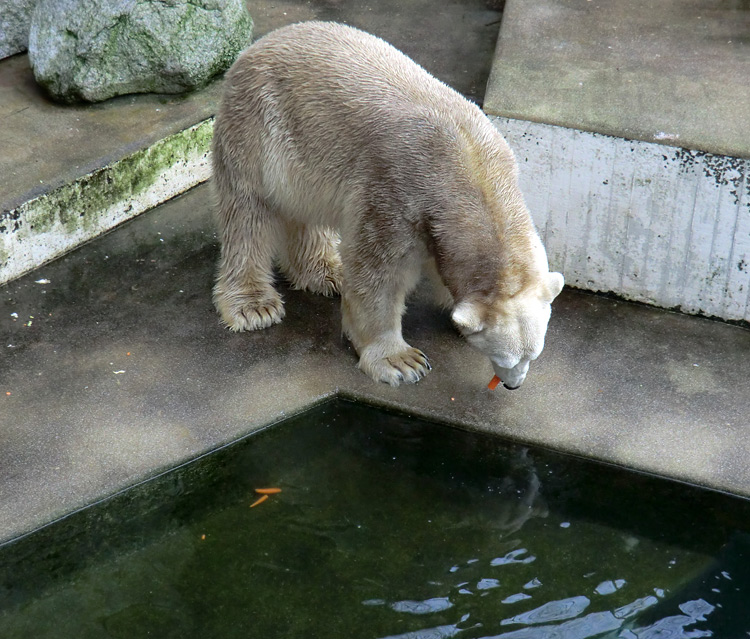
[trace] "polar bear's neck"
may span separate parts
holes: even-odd
[[[455,300],[477,297],[489,299],[499,296],[511,297],[534,282],[543,271],[538,249],[541,245],[532,224],[511,223],[498,226],[490,219],[483,219],[468,225],[455,226],[460,233],[451,233],[446,226],[444,231],[433,235],[433,251],[439,272],[446,286]]]
[[[432,213],[430,226],[436,261],[444,282],[456,301],[470,296],[493,297],[497,295],[513,296],[548,270],[546,256],[518,185],[516,163],[511,149],[485,118],[461,126],[455,139],[462,162],[454,179],[455,188],[443,193],[443,201]]]

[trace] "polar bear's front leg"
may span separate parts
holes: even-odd
[[[359,362],[359,368],[375,380],[385,382],[393,386],[397,386],[401,383],[416,383],[430,371],[431,367],[425,354],[420,350],[411,346],[398,336],[393,336],[393,340],[381,335],[377,340],[366,347],[362,352]]]
[[[376,381],[385,382],[395,387],[402,383],[415,383],[425,376],[431,369],[426,355],[420,350],[409,345],[402,337],[400,323],[400,313],[396,317],[396,321],[389,321],[390,328],[385,327],[385,322],[374,321],[372,316],[367,317],[360,302],[355,302],[345,293],[342,299],[342,320],[344,332],[351,341],[359,355],[359,368]]]
[[[406,294],[414,287],[419,276],[419,267],[409,263],[406,268],[391,270],[384,265],[379,269],[369,272],[369,277],[362,281],[357,275],[355,267],[350,277],[345,276],[346,285],[342,295],[342,324],[344,332],[353,344],[359,355],[359,368],[375,380],[397,386],[401,383],[415,383],[428,374],[431,367],[425,354],[420,350],[411,346],[403,339],[401,329],[401,318],[404,311]]]
[[[224,324],[232,331],[256,330],[266,328],[281,321],[284,316],[283,301],[273,285],[273,262],[280,235],[279,223],[275,215],[256,197],[236,195],[230,187],[217,180],[220,186],[217,190],[219,198],[218,219],[222,239],[221,256],[216,284],[213,293],[214,301]]]

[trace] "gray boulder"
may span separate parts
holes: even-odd
[[[3,0],[0,5],[0,59],[27,50],[28,36],[33,8],[37,0]]]
[[[128,93],[180,93],[202,87],[214,76],[226,70],[252,39],[252,21],[242,0],[38,0],[32,18],[29,36],[29,59],[36,79],[54,99],[64,102],[88,101],[93,102]]]

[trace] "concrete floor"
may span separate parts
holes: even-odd
[[[485,106],[487,113],[698,150],[735,157],[750,157],[750,8],[746,0],[632,0],[628,2],[603,2],[599,0],[536,0],[532,3],[513,0],[507,4],[498,45],[498,56]]]
[[[486,358],[470,350],[453,331],[448,318],[424,296],[416,296],[405,319],[405,336],[429,355],[435,370],[419,384],[395,389],[372,382],[357,370],[353,349],[340,338],[339,301],[286,290],[287,316],[281,325],[254,334],[233,334],[220,327],[210,296],[217,252],[207,188],[202,186],[64,257],[0,289],[0,543],[337,393],[511,438],[749,496],[750,486],[747,380],[750,376],[750,330],[572,291],[556,299],[545,353],[532,369],[524,386],[515,392],[486,390],[492,371]],[[386,37],[464,93],[480,95],[492,55],[498,15],[480,1],[446,4],[441,12],[425,2],[344,3],[331,1],[256,3],[258,33],[272,25],[313,16],[346,20]],[[135,130],[137,140],[104,135],[91,145],[93,159],[97,144],[109,153],[144,140],[137,137],[153,123],[137,128],[118,106],[136,105],[138,123],[157,108],[158,98],[141,96],[86,109],[86,129],[69,139],[50,118],[49,135],[63,135],[63,141],[33,139],[25,162],[45,162],[44,155],[57,155],[60,167],[79,150],[70,148],[99,130],[95,118]],[[34,135],[44,135],[45,104],[40,111]],[[176,121],[187,122],[205,107],[187,115],[175,105]],[[5,184],[28,184],[18,175]]]
[[[217,251],[207,186],[199,187],[0,290],[0,348],[0,540],[6,540],[337,393],[534,444],[750,496],[749,444],[750,330],[574,291],[565,292],[555,301],[546,349],[520,390],[486,389],[493,372],[487,359],[469,348],[452,329],[448,317],[422,295],[412,302],[405,320],[405,337],[430,355],[434,371],[417,385],[394,388],[373,382],[357,370],[355,353],[340,337],[339,300],[285,290],[287,315],[282,324],[261,332],[234,334],[222,328],[210,301]]]

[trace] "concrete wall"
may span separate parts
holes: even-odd
[[[76,180],[40,194],[14,208],[0,212],[0,284],[14,279],[44,264],[103,233],[208,179],[210,174],[210,144],[214,124],[211,118],[166,138]]]
[[[521,187],[546,246],[552,267],[563,272],[569,285],[589,290],[608,292],[661,307],[726,319],[750,321],[750,160],[630,140],[544,124],[493,116],[492,121],[514,150],[519,164]]]

